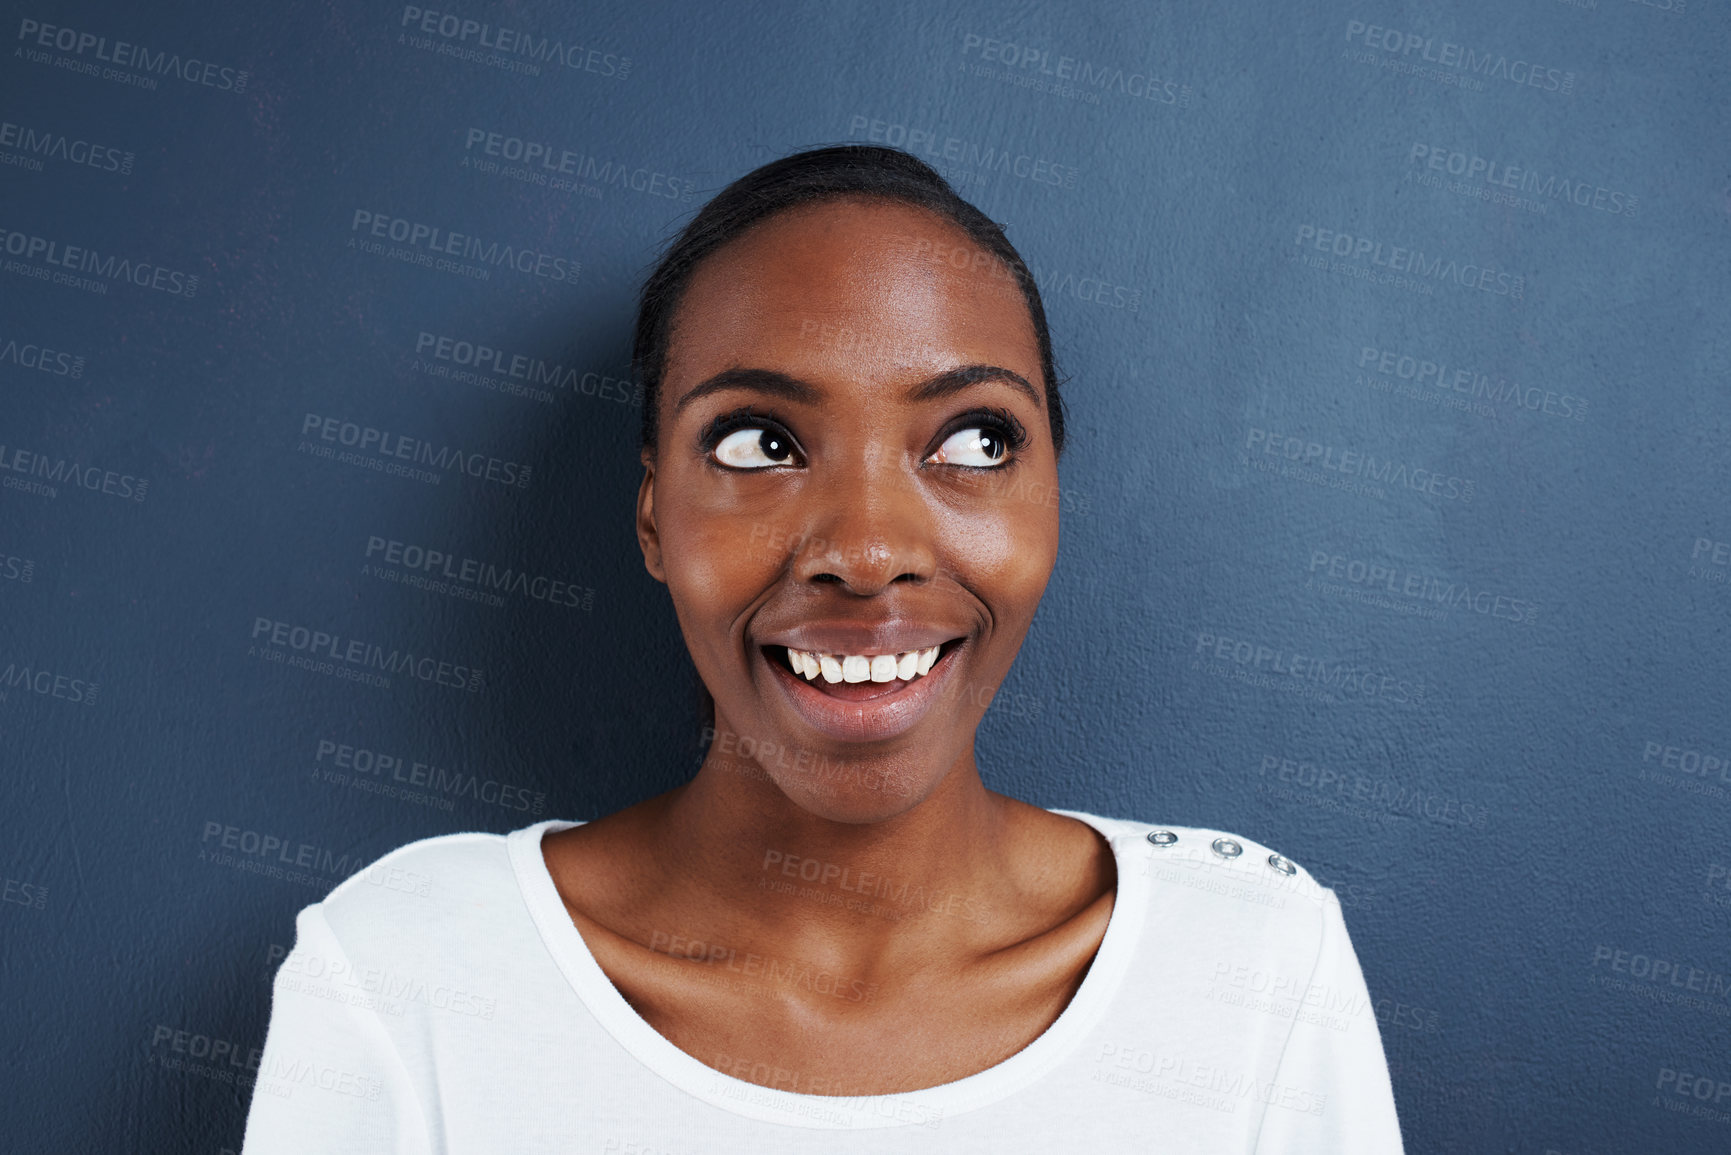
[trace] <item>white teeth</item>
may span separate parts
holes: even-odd
[[[897,680],[909,681],[928,672],[938,657],[940,645],[899,654],[861,655],[839,655],[807,652],[787,647],[789,664],[795,672],[801,674],[809,681],[821,675],[825,681],[832,684],[840,682],[856,683],[865,682],[884,683]]]

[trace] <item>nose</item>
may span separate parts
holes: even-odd
[[[863,453],[859,459],[838,465],[806,489],[807,512],[802,521],[805,532],[792,568],[794,579],[803,584],[838,584],[859,597],[877,594],[896,582],[924,583],[936,574],[935,519],[912,467],[881,451]]]

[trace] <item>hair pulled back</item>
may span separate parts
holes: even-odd
[[[1064,412],[1058,387],[1047,321],[1036,281],[1000,226],[963,198],[929,165],[902,150],[872,145],[849,144],[804,151],[767,163],[732,182],[706,203],[665,252],[643,286],[634,331],[632,366],[642,387],[641,446],[653,453],[658,445],[658,402],[676,310],[696,269],[706,257],[779,212],[825,200],[853,197],[879,198],[925,209],[959,227],[981,248],[999,260],[1020,289],[1037,339],[1054,449],[1061,454],[1065,438]]]

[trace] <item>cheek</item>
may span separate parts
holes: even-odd
[[[731,618],[743,604],[761,592],[792,544],[791,529],[770,510],[753,513],[701,498],[695,501],[684,500],[658,517],[663,562],[670,592],[680,610],[706,617],[720,615]]]
[[[977,510],[949,519],[943,528],[947,553],[953,558],[965,583],[978,587],[984,595],[1005,605],[1022,607],[1029,616],[1041,598],[1055,564],[1058,535],[1058,513],[1036,503],[1011,498],[989,513]]]

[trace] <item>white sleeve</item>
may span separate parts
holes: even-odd
[[[366,990],[317,904],[301,910],[296,923],[296,942],[275,976],[271,1016],[245,1130],[242,1155],[303,1155],[307,1152],[338,1151],[360,1155],[420,1155],[430,1150],[418,1096]]]
[[[1305,997],[1300,1001],[1274,1083],[1264,1098],[1267,1104],[1255,1151],[1256,1155],[1401,1155],[1403,1147],[1389,1076],[1373,1007],[1338,904],[1332,892],[1326,892],[1323,929],[1317,960]]]

